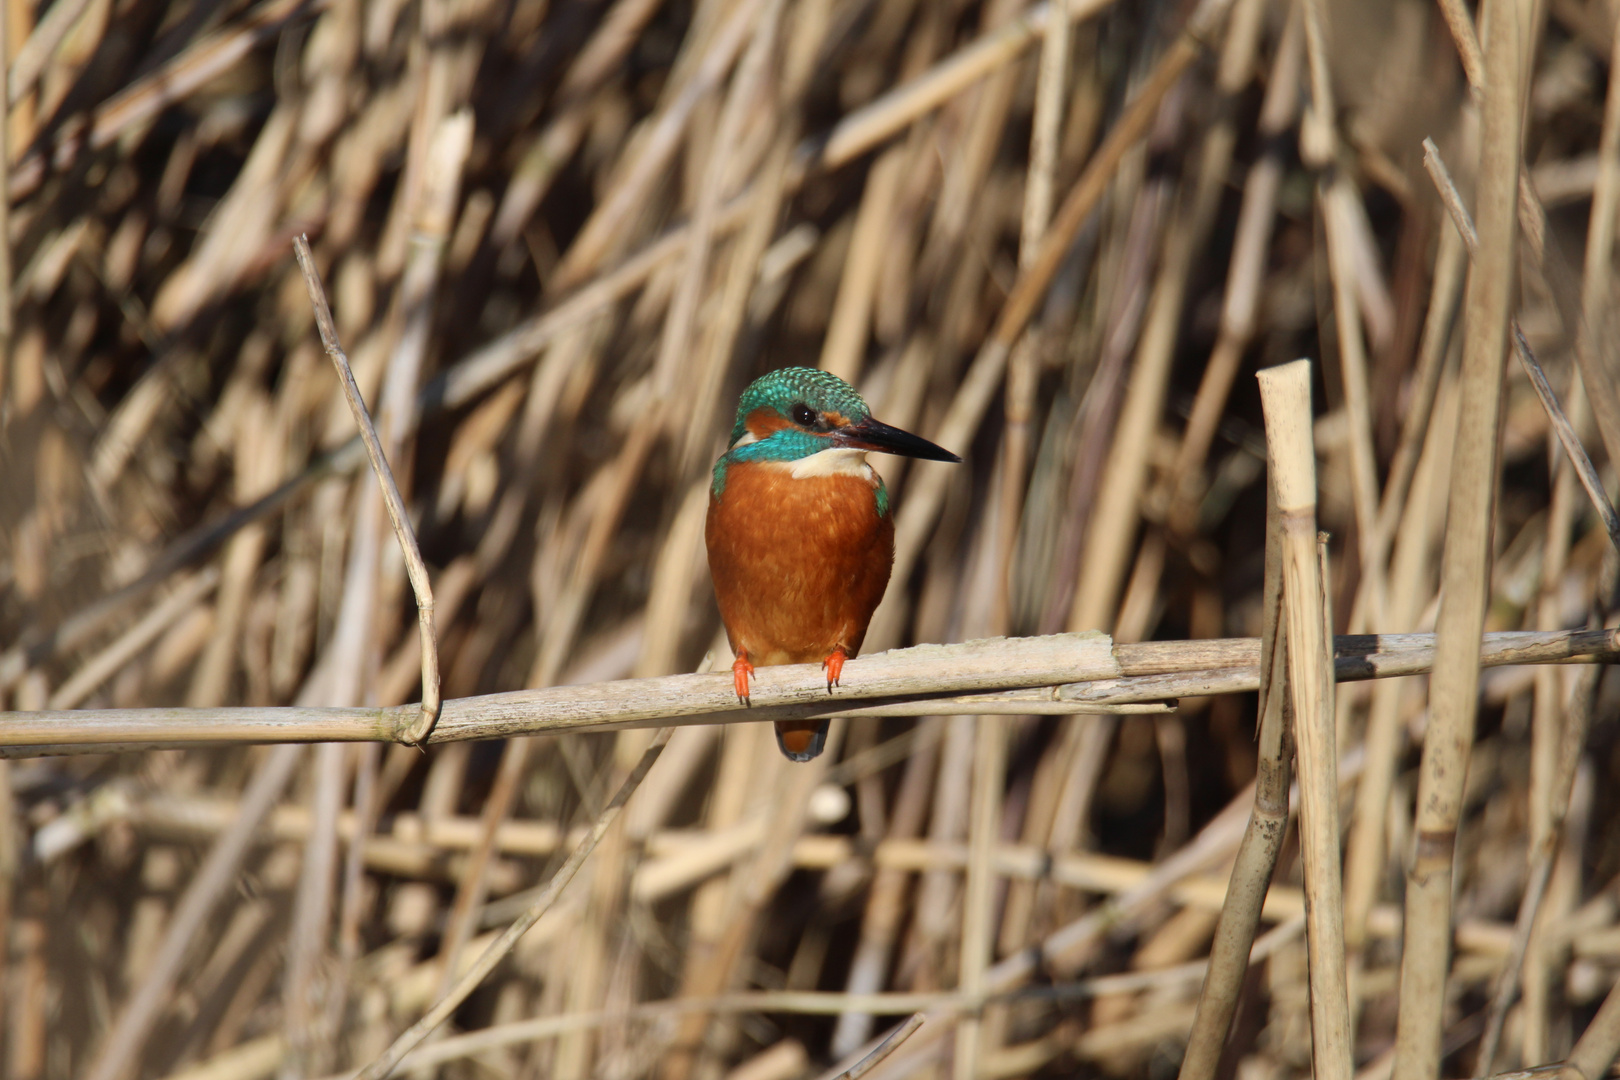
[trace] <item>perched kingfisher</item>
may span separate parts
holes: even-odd
[[[736,695],[747,705],[754,666],[821,662],[830,694],[847,660],[857,654],[892,571],[894,526],[885,484],[865,459],[868,451],[959,463],[959,457],[927,440],[875,420],[862,396],[837,376],[816,369],[784,367],[753,381],[741,396],[728,450],[715,463],[706,523],[706,547],[720,611],[736,659],[733,668]],[[777,742],[786,757],[803,763],[824,749],[828,721],[777,721]]]

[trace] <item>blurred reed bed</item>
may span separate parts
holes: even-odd
[[[0,696],[6,708],[401,704],[419,693],[420,645],[400,554],[315,327],[290,242],[306,232],[432,574],[446,698],[729,664],[702,557],[705,492],[740,387],[772,366],[818,364],[859,385],[878,415],[963,453],[961,468],[879,461],[899,508],[896,574],[865,647],[1101,628],[1128,642],[1267,635],[1265,439],[1255,369],[1315,357],[1316,522],[1330,534],[1324,610],[1340,634],[1434,629],[1448,497],[1464,473],[1487,492],[1476,584],[1492,631],[1604,625],[1608,541],[1524,373],[1464,378],[1465,330],[1511,310],[1611,491],[1620,437],[1609,336],[1620,114],[1614,12],[1601,0],[1525,5],[1443,2],[804,0],[259,0],[14,0],[7,6],[9,262],[0,261]],[[788,1080],[817,1074],[917,1010],[938,1018],[880,1066],[882,1075],[1167,1077],[1178,1069],[1250,804],[1287,824],[1287,741],[1258,731],[1254,694],[1184,699],[1173,714],[852,720],[814,764],[790,766],[760,725],[682,728],[572,887],[416,1060],[414,1076]],[[531,899],[643,755],[650,731],[433,747],[318,746],[0,761],[0,1061],[8,1078],[321,1077],[372,1061]],[[1456,878],[1430,1007],[1435,1043],[1403,1075],[1470,1074],[1563,1060],[1620,973],[1614,689],[1594,666],[1489,670],[1455,800]],[[1394,1069],[1405,871],[1426,810],[1416,804],[1427,679],[1344,685],[1315,704],[1337,720],[1351,1059],[1363,1080]],[[1301,851],[1291,835],[1281,848],[1229,1039],[1187,1055],[1187,1080],[1308,1076],[1312,1053]],[[1470,257],[1421,164],[1428,136],[1480,217],[1480,261],[1518,285],[1464,300]],[[1521,192],[1498,123],[1516,92],[1525,101]],[[1488,98],[1507,33],[1489,18],[1511,21],[1526,63]],[[1452,453],[1501,431],[1501,468]]]

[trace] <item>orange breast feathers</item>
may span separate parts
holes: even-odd
[[[851,658],[857,654],[871,617],[884,592],[893,565],[893,518],[877,512],[876,481],[845,474],[795,478],[787,468],[760,462],[738,462],[728,466],[722,495],[711,496],[706,525],[708,555],[720,610],[733,651],[745,651],[755,665],[822,662],[840,645]]]

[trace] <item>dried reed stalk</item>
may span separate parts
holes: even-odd
[[[1352,1072],[1352,1036],[1347,995],[1339,841],[1337,742],[1334,731],[1333,679],[1328,661],[1332,650],[1325,581],[1317,552],[1315,454],[1309,426],[1311,366],[1307,360],[1264,370],[1259,374],[1282,538],[1283,590],[1289,681],[1301,792],[1300,830],[1309,900],[1307,921],[1310,967],[1313,1067],[1319,1076],[1348,1080]]]
[[[828,703],[823,687],[806,687],[812,666],[781,666],[760,673],[751,707],[740,706],[721,675],[689,675],[515,692],[446,701],[429,743],[700,723],[738,723],[784,719],[879,715],[955,715],[964,711],[1019,714],[1088,712],[1101,705],[1252,691],[1259,685],[1258,639],[1112,646],[1105,634],[1085,634],[918,647],[861,657],[846,669],[868,697]],[[0,713],[5,728],[0,753],[12,757],[165,747],[302,742],[403,742],[420,710],[410,706],[375,709],[300,707],[277,708],[127,709]],[[1476,663],[1487,666],[1551,663],[1609,663],[1620,650],[1613,630],[1488,634]],[[1437,653],[1434,634],[1349,636],[1337,639],[1334,678],[1345,681],[1427,673]],[[993,697],[962,692],[1010,686],[1042,687],[1023,696]]]
[[[1441,1065],[1441,1012],[1447,966],[1455,840],[1476,715],[1478,671],[1475,646],[1483,627],[1497,468],[1497,431],[1517,228],[1517,196],[1520,159],[1520,51],[1528,31],[1528,10],[1503,2],[1489,10],[1485,50],[1484,129],[1477,203],[1480,246],[1466,294],[1458,428],[1442,573],[1443,581],[1435,672],[1430,689],[1431,713],[1419,779],[1415,849],[1406,901],[1408,936],[1402,956],[1400,1009],[1393,1077],[1397,1080],[1424,1080],[1438,1076]]]
[[[1417,135],[1472,152],[1444,40],[1478,60],[1469,12],[1395,5],[1307,39],[1304,8],[1235,0],[1196,11],[1190,41],[1107,0],[935,4],[620,0],[613,4],[210,6],[69,0],[13,7],[9,133],[14,332],[0,375],[0,624],[7,755],[167,746],[165,754],[0,762],[0,936],[12,944],[1,1017],[9,1078],[79,1074],[136,1005],[151,1012],[130,1067],[194,1080],[319,1074],[371,1061],[527,907],[645,746],[649,726],[687,722],[593,857],[588,887],[565,893],[458,1015],[485,1027],[417,1048],[403,1069],[781,1080],[856,1063],[879,1016],[932,1018],[867,1077],[949,1070],[950,1034],[977,1026],[977,1048],[954,1062],[987,1078],[1096,1068],[1126,1078],[1162,1070],[1195,1020],[1192,994],[1210,979],[1185,1067],[1206,1076],[1223,1048],[1245,1075],[1297,1072],[1310,1057],[1303,891],[1263,881],[1268,843],[1287,821],[1273,677],[1257,763],[1239,699],[1280,659],[1259,570],[1261,443],[1238,371],[1309,349],[1329,302],[1365,323],[1366,392],[1341,410],[1335,374],[1320,426],[1319,526],[1390,555],[1381,618],[1371,571],[1355,582],[1349,621],[1387,632],[1427,630],[1457,396],[1448,343],[1468,256],[1444,220],[1430,289],[1421,280],[1431,215],[1415,185]],[[646,683],[692,665],[715,636],[697,537],[722,411],[753,374],[822,356],[854,378],[879,417],[966,452],[978,465],[947,470],[879,460],[904,528],[894,590],[868,648],[1062,628],[1082,583],[1118,635],[1081,666],[1055,661],[1030,681],[985,682],[1012,644],[910,658],[913,681],[814,693],[813,671],[783,671],[770,708],[736,710],[715,679]],[[1613,961],[1614,889],[1579,872],[1613,862],[1603,800],[1554,798],[1567,775],[1605,780],[1603,762],[1575,769],[1612,632],[1576,612],[1608,594],[1572,469],[1538,486],[1546,410],[1503,410],[1505,536],[1489,588],[1493,627],[1547,627],[1478,642],[1485,678],[1481,708],[1502,713],[1473,757],[1459,903],[1497,910],[1522,892],[1517,923],[1460,919],[1448,993],[1524,994],[1521,1059],[1552,1057]],[[1610,245],[1590,243],[1580,283],[1557,251],[1575,202],[1592,194],[1591,237],[1608,236],[1610,122],[1595,124],[1590,80],[1615,48],[1603,18],[1561,2],[1534,47],[1538,91],[1525,123],[1544,161],[1518,183],[1532,274],[1517,311],[1527,345],[1552,362],[1557,325],[1576,337],[1576,367],[1601,388]],[[1430,720],[1392,675],[1429,670],[1435,639],[1406,633],[1338,639],[1334,678],[1373,679],[1366,737],[1341,724],[1340,795],[1356,801],[1344,902],[1364,1080],[1391,1072],[1401,913],[1381,890],[1412,832],[1404,747]],[[234,860],[244,897],[192,919],[191,865],[231,834],[264,753],[229,749],[233,740],[402,736],[424,654],[351,418],[329,393],[290,239],[306,231],[432,578],[446,717],[426,749],[328,743]],[[843,758],[791,771],[755,720],[839,715]],[[1306,59],[1318,86],[1305,136],[1349,135],[1334,177],[1303,172],[1288,149]],[[1613,436],[1611,393],[1588,402],[1549,365],[1572,432]],[[1342,463],[1367,463],[1384,476],[1375,525]],[[458,739],[536,731],[503,761]],[[1496,1028],[1482,1012],[1443,1033],[1447,1054]],[[188,698],[252,712],[119,712]],[[1331,220],[1312,232],[1298,198],[1316,179]],[[974,769],[977,740],[996,730],[1005,765]],[[1577,1056],[1597,1071],[1604,1013]],[[1529,743],[1529,812],[1513,765]],[[176,932],[194,957],[164,975]],[[1248,171],[1242,210],[1226,178]]]
[[[403,731],[401,740],[417,746],[427,740],[439,718],[441,706],[433,598],[430,580],[397,486],[336,331],[336,327],[306,237],[299,236],[293,245],[307,286],[324,347],[338,373],[345,397],[359,429],[383,494],[385,505],[400,545],[418,608],[422,671],[422,696],[416,721]]]

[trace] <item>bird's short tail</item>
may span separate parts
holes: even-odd
[[[808,762],[821,754],[824,750],[830,720],[806,720],[802,721],[776,721],[775,726],[778,745],[784,755],[794,762]]]

